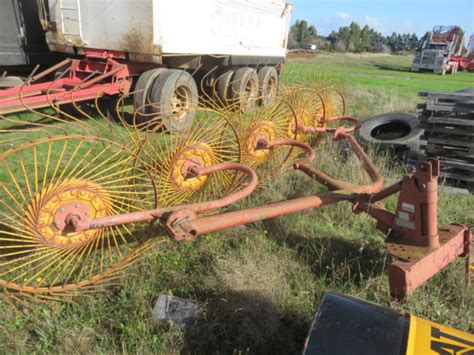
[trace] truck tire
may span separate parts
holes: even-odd
[[[232,83],[231,82],[236,71],[230,69],[226,71],[219,76],[216,81],[215,88],[215,94],[220,106],[226,106],[230,105],[231,93],[231,87]]]
[[[7,76],[5,77],[0,77],[0,89],[6,89],[15,87],[24,84],[24,80],[22,78],[13,76]]]
[[[259,91],[259,86],[258,84],[259,80],[258,75],[255,69],[245,67],[237,70],[235,73],[232,83],[231,93],[233,102],[237,107],[241,111],[245,113],[249,112],[257,106],[258,97]]]
[[[389,150],[400,156],[406,156],[407,154],[411,156],[421,154],[420,147],[421,137],[424,130],[418,127],[418,119],[416,114],[406,113],[387,113],[375,116],[364,121],[362,125],[355,135],[359,142],[367,146],[371,146],[381,150]]]
[[[198,91],[196,83],[194,79],[187,71],[172,69],[161,75],[158,78],[154,83],[150,95],[150,100],[153,104],[150,110],[160,118],[166,130],[172,133],[180,133],[185,132],[189,129],[196,114],[196,109],[198,106]]]
[[[157,68],[146,71],[140,75],[137,82],[135,86],[135,92],[133,96],[133,103],[135,111],[137,111],[136,119],[137,123],[144,123],[151,119],[151,110],[149,98],[154,83],[159,76],[164,74],[168,70],[165,68]]]
[[[269,106],[275,102],[278,93],[279,79],[277,71],[275,67],[269,66],[265,66],[258,71],[259,85],[260,89],[259,94],[259,105],[265,107]]]

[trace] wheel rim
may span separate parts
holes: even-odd
[[[266,88],[266,94],[264,98],[267,102],[271,102],[276,98],[278,91],[277,82],[275,78],[274,77],[270,77],[267,83]]]
[[[253,80],[249,80],[246,84],[244,89],[241,94],[239,99],[240,101],[240,105],[243,111],[247,112],[254,108],[257,97],[256,92],[256,84]]]
[[[171,110],[173,114],[175,119],[181,120],[187,116],[191,107],[192,94],[189,88],[185,86],[180,86],[175,89],[171,98]]]

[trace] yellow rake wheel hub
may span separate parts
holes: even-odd
[[[262,120],[254,124],[254,125],[249,131],[245,146],[246,152],[251,160],[254,160],[259,162],[266,159],[270,153],[270,150],[266,149],[257,149],[259,141],[263,141],[270,142],[276,139],[276,134],[275,125],[271,122],[266,120]]]
[[[68,179],[53,186],[46,187],[41,191],[36,200],[41,202],[35,204],[38,210],[35,229],[41,239],[48,244],[63,248],[69,248],[78,246],[88,242],[98,234],[98,230],[92,230],[84,232],[63,234],[68,214],[73,213],[83,218],[88,218],[93,219],[107,216],[110,210],[112,203],[108,195],[99,184],[86,180]],[[47,193],[53,189],[58,192],[52,194]],[[41,196],[47,196],[47,200],[43,202]],[[33,211],[33,206],[30,206],[29,211]]]
[[[209,176],[194,177],[190,178],[188,176],[189,168],[193,166],[201,167],[201,168],[213,165],[214,155],[210,146],[205,143],[198,143],[188,147],[184,147],[179,150],[175,156],[172,169],[171,168],[172,182],[180,189],[195,191],[199,190],[206,182]]]

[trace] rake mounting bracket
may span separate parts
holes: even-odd
[[[165,217],[163,225],[168,233],[174,240],[179,242],[184,241],[194,241],[197,237],[196,231],[189,222],[196,219],[196,213],[189,209],[181,209],[176,211],[175,211]]]

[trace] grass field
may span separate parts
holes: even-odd
[[[413,312],[420,316],[466,331],[474,332],[473,291],[464,289],[463,260],[459,260],[415,292],[405,305],[390,298],[386,271],[391,259],[384,248],[383,235],[375,229],[374,221],[365,215],[353,215],[348,203],[323,208],[212,234],[200,238],[192,244],[165,242],[141,259],[129,269],[127,276],[97,295],[76,299],[77,304],[56,303],[48,307],[39,306],[36,312],[23,311],[17,314],[3,303],[0,312],[0,353],[229,353],[300,353],[322,292],[329,290],[355,296],[403,311]],[[383,55],[322,55],[311,59],[306,58],[290,60],[285,67],[284,82],[298,83],[313,77],[346,85],[349,97],[351,115],[363,118],[389,111],[415,111],[418,90],[454,91],[474,86],[474,74],[464,73],[443,77],[433,74],[409,72],[411,57]],[[231,209],[236,209],[318,193],[325,190],[301,174],[289,172]],[[157,296],[163,292],[192,299],[206,310],[193,325],[183,330],[174,325],[155,321],[151,311]],[[342,159],[336,145],[328,141],[319,151],[315,166],[335,176],[352,181],[363,181],[366,177],[361,173],[356,159],[352,156]],[[474,226],[474,196],[454,196],[441,193],[439,208],[439,224],[461,223]],[[388,184],[403,176],[404,168],[382,154],[373,157]],[[396,198],[386,201],[389,208],[395,208]]]

